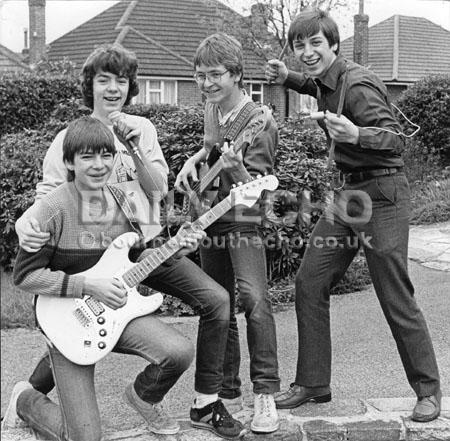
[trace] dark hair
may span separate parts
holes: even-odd
[[[129,89],[125,104],[126,105],[130,103],[131,99],[139,93],[139,89],[137,81],[137,74],[138,62],[135,54],[117,43],[97,47],[87,58],[82,68],[81,77],[81,85],[82,93],[85,105],[93,109],[93,77],[100,71],[109,72],[119,76],[129,78]]]
[[[235,38],[224,33],[216,33],[209,36],[202,41],[196,51],[194,58],[194,68],[203,64],[210,67],[222,64],[232,75],[241,75],[238,84],[240,88],[244,88],[243,79],[244,69],[242,47],[240,43]]]
[[[302,40],[312,36],[322,31],[328,42],[330,47],[337,43],[336,55],[339,54],[340,46],[340,39],[338,26],[334,20],[330,17],[328,13],[322,10],[316,8],[314,9],[307,9],[303,11],[297,16],[295,17],[290,26],[288,32],[288,40],[291,50],[293,50],[293,44],[294,40]]]
[[[75,155],[88,152],[93,153],[101,153],[106,152],[115,154],[116,150],[113,133],[102,122],[90,116],[82,116],[69,124],[63,140],[63,160],[73,164]],[[75,175],[72,170],[68,170],[68,181],[72,181]]]

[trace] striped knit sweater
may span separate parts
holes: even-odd
[[[22,289],[33,294],[69,297],[82,297],[84,277],[77,274],[90,268],[96,264],[112,240],[126,232],[133,231],[128,221],[108,189],[104,191],[106,201],[103,205],[89,204],[81,198],[73,182],[66,182],[44,197],[39,206],[39,211],[35,213],[42,230],[50,232],[50,241],[39,251],[35,253],[29,253],[20,248],[14,268],[14,283]]]

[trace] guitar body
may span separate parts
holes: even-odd
[[[39,325],[58,350],[67,358],[77,364],[84,365],[94,364],[102,358],[113,349],[127,324],[136,317],[147,315],[158,309],[162,303],[163,297],[159,292],[147,297],[140,295],[135,287],[129,288],[126,284],[128,295],[127,303],[121,308],[114,310],[88,296],[81,298],[65,298],[46,296],[38,296],[36,304],[36,314]],[[123,273],[135,264],[128,259],[128,254],[131,247],[138,239],[138,235],[134,233],[125,233],[113,241],[96,265],[79,275],[101,278],[116,277],[120,279]]]
[[[222,170],[221,163],[218,161],[221,155],[220,147],[217,143],[209,153],[206,164],[197,165],[197,170],[199,181],[198,183],[190,183],[192,189],[185,193],[181,218],[187,218],[194,220],[207,211],[211,206],[217,195],[217,191],[219,186],[219,175]],[[244,145],[251,145],[257,135],[261,133],[267,126],[270,120],[270,115],[267,107],[261,107],[254,112],[247,123],[245,127],[234,141],[234,152],[237,153],[242,149]]]
[[[186,192],[183,199],[183,206],[182,215],[183,219],[188,219],[191,221],[196,219],[211,208],[213,202],[217,196],[218,187],[219,187],[220,178],[217,176],[200,194],[196,191],[192,189],[195,186],[190,183],[191,187],[191,190]],[[220,157],[220,152],[216,146],[209,154],[206,162],[202,162],[196,165],[197,175],[200,182],[204,182],[204,180],[211,168],[217,161]]]

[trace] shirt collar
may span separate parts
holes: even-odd
[[[224,115],[222,116],[219,107],[218,110],[218,116],[219,124],[220,126],[224,126],[228,123],[234,121],[234,120],[244,106],[244,105],[248,103],[251,99],[245,90],[246,89],[242,89],[242,95],[241,99],[237,105],[232,109]]]
[[[316,84],[323,85],[332,90],[336,90],[338,85],[339,79],[341,75],[346,69],[346,61],[344,57],[340,55],[338,55],[326,73],[324,77],[320,78],[320,80],[317,80]]]

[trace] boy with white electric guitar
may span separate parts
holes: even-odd
[[[113,134],[103,123],[91,116],[86,116],[70,123],[63,141],[63,157],[69,173],[69,180],[43,198],[33,215],[41,230],[49,233],[49,241],[38,252],[32,253],[20,249],[14,269],[14,283],[29,293],[50,298],[62,298],[66,305],[69,299],[80,300],[85,296],[98,305],[104,305],[114,311],[125,307],[128,302],[128,291],[123,280],[101,271],[91,275],[79,274],[97,263],[106,249],[104,245],[124,233],[132,232],[133,228],[115,193],[107,183],[113,169],[115,150]],[[136,318],[127,324],[113,350],[120,353],[138,354],[150,363],[125,390],[125,398],[141,413],[145,415],[150,430],[163,434],[173,434],[179,430],[178,422],[167,415],[161,404],[164,396],[190,364],[195,353],[191,343],[177,331],[151,314]],[[94,364],[77,364],[65,357],[58,348],[49,341],[48,349],[60,403],[56,404],[25,381],[16,386],[15,409],[19,417],[47,440],[101,440],[101,425],[94,385]],[[59,333],[69,341],[72,330],[70,322],[59,316],[58,310],[50,308],[45,315],[59,323]],[[194,250],[202,236],[201,231],[183,239],[181,255]],[[110,331],[103,315],[97,314],[103,341],[108,341]],[[74,310],[75,321],[81,313],[87,321],[89,304]],[[78,346],[88,352],[92,343],[85,340]],[[93,324],[81,322],[81,326],[94,327],[95,320]],[[128,250],[129,244],[124,243],[121,248]]]

